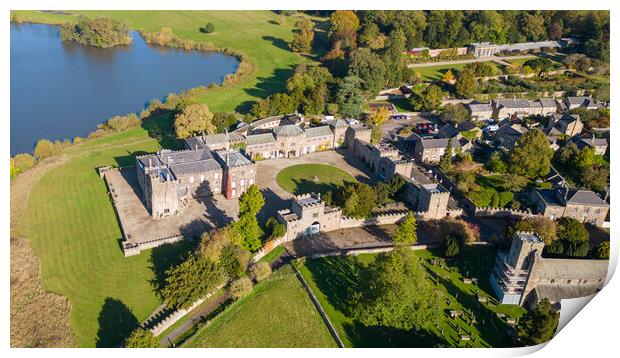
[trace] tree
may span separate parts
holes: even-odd
[[[406,43],[406,39],[403,31],[399,29],[392,30],[389,35],[388,44],[382,54],[382,58],[385,65],[386,82],[388,86],[399,86],[404,79],[406,72],[407,65],[406,67],[405,59],[403,54],[406,49],[405,45]]]
[[[476,93],[477,89],[477,84],[474,72],[471,70],[463,70],[459,75],[455,85],[456,89],[456,93],[458,97],[465,98],[471,98]]]
[[[394,245],[404,245],[408,246],[414,244],[417,240],[417,222],[414,216],[410,211],[408,213],[402,222],[399,224],[397,229],[392,238]]]
[[[559,313],[552,309],[549,300],[545,298],[540,302],[537,305],[535,309],[526,313],[520,320],[517,326],[517,333],[520,340],[525,346],[541,344],[547,342],[554,336],[559,320]]]
[[[385,77],[386,71],[384,63],[380,57],[367,48],[360,48],[351,52],[349,58],[347,76],[358,76],[362,81],[361,87],[363,91],[367,92],[369,97],[375,97],[385,85]]]
[[[466,120],[470,120],[470,114],[466,107],[462,104],[458,103],[456,104],[448,104],[444,106],[441,110],[441,117],[443,121],[453,124],[458,124]]]
[[[208,134],[214,134],[216,129],[216,128],[212,121],[213,115],[209,110],[208,106],[204,104],[191,104],[184,107],[176,116],[174,124],[176,134],[178,138],[187,138],[193,135],[196,135],[204,131]]]
[[[448,71],[446,71],[442,77],[442,81],[446,83],[450,83],[454,80],[454,76],[451,70],[452,69],[448,69]]]
[[[50,157],[58,155],[62,152],[62,147],[59,142],[54,143],[46,139],[40,139],[37,143],[34,149],[34,155],[38,161]]]
[[[506,163],[503,159],[501,153],[498,151],[492,153],[489,159],[485,164],[486,168],[491,171],[493,172],[504,173],[508,170],[508,167]]]
[[[448,141],[445,151],[445,152],[441,157],[438,166],[443,173],[449,173],[452,169],[452,157],[453,153],[452,146],[452,138],[449,138]]]
[[[348,118],[358,118],[363,111],[363,105],[365,104],[365,100],[362,94],[362,80],[356,76],[348,76],[340,81],[336,96],[336,102],[339,109],[339,113]]]
[[[261,245],[260,239],[263,234],[256,217],[258,213],[265,203],[264,197],[257,185],[254,184],[249,187],[241,196],[239,200],[239,220],[234,225],[235,228],[239,233],[243,239],[241,243],[241,247],[246,250],[253,252],[259,249]]]
[[[371,23],[366,25],[363,30],[359,37],[359,41],[362,46],[375,50],[384,48],[387,42],[387,36],[380,32],[378,27],[375,23]]]
[[[544,176],[549,172],[551,160],[553,156],[553,150],[550,148],[548,140],[544,133],[539,129],[531,129],[517,140],[515,147],[509,153],[509,162],[511,171],[516,174],[523,175],[529,178],[536,178]]]
[[[562,25],[558,22],[553,22],[547,29],[547,35],[550,41],[551,40],[557,40],[561,39],[563,34],[563,30]]]
[[[296,22],[295,27],[295,33],[293,39],[289,44],[290,49],[295,52],[309,52],[312,47],[312,43],[314,39],[314,24],[309,18],[305,18],[301,20]]]
[[[580,180],[584,187],[598,192],[602,192],[606,190],[609,179],[609,170],[603,167],[596,168],[592,167],[588,167],[582,171],[580,176]]]
[[[417,329],[436,321],[441,314],[441,298],[426,278],[426,274],[415,255],[411,250],[404,248],[397,248],[390,252],[379,254],[374,262],[370,264],[362,273],[359,290],[353,293],[353,317],[365,326],[386,326],[404,330]]]
[[[188,307],[194,302],[206,294],[225,281],[225,276],[223,271],[220,267],[212,261],[200,255],[190,254],[188,258],[178,265],[171,268],[166,271],[165,285],[161,292],[167,305],[174,308],[184,308]]]
[[[577,220],[573,218],[567,217],[562,217],[558,222],[558,238],[568,242],[589,241],[589,234],[583,224]]]
[[[135,329],[127,339],[125,343],[125,348],[159,348],[160,346],[159,340],[153,335],[151,331],[140,327]]]
[[[592,254],[594,258],[599,259],[609,259],[610,253],[610,242],[608,241],[604,241],[597,245],[593,250]]]
[[[243,297],[247,295],[251,292],[253,287],[252,282],[248,277],[242,277],[232,282],[229,289],[232,297],[236,300]]]
[[[539,15],[533,15],[525,13],[521,18],[520,23],[521,28],[521,32],[525,35],[528,40],[533,41],[540,41],[544,39],[546,34],[546,30],[543,17]]]
[[[60,36],[63,41],[68,42],[76,42],[85,45],[103,48],[108,48],[117,45],[123,45],[130,44],[132,39],[129,35],[129,30],[126,24],[122,22],[101,17],[90,19],[86,17],[80,17],[77,22],[68,22],[62,25],[60,29]]]
[[[239,210],[240,216],[256,216],[265,203],[264,197],[257,185],[253,184],[243,193],[239,199]]]
[[[273,239],[282,237],[286,235],[286,226],[275,218],[276,217],[271,217],[266,221],[266,226],[269,231],[270,232],[269,237]]]
[[[211,33],[215,31],[215,26],[212,22],[208,22],[202,29],[201,27],[201,32],[206,33]]]
[[[589,147],[590,146],[586,146],[579,151],[577,155],[573,159],[573,164],[577,169],[582,170],[592,167],[595,161],[595,156],[593,148]]]
[[[250,258],[250,253],[239,245],[231,243],[225,246],[222,250],[220,257],[219,264],[230,279],[235,280],[244,275],[247,269]]]
[[[386,107],[382,106],[377,108],[372,108],[370,112],[369,119],[372,126],[375,126],[379,128],[388,120],[390,114],[390,110]]]
[[[29,169],[34,165],[36,161],[34,157],[31,155],[27,153],[22,153],[15,155],[12,159],[13,164],[16,169],[17,169],[17,174],[22,173]]]
[[[237,117],[234,113],[220,112],[216,112],[213,117],[212,121],[216,128],[216,133],[222,133],[229,129],[237,123]]]
[[[445,251],[444,255],[449,258],[450,258],[454,257],[458,255],[460,250],[460,246],[459,241],[451,236],[446,237]]]
[[[533,232],[541,239],[545,242],[545,245],[549,246],[553,244],[556,239],[557,231],[557,223],[545,217],[537,216],[539,217],[533,217],[525,218],[517,222],[513,225],[511,229],[511,233],[518,231],[529,232]]]
[[[347,48],[356,48],[357,31],[360,25],[358,18],[353,11],[347,10],[336,10],[330,16],[330,29],[329,27],[328,35],[332,42],[339,41],[343,41],[344,47]]]
[[[226,246],[232,244],[240,245],[243,239],[235,228],[231,225],[228,225],[221,228],[218,228],[202,234],[201,237],[197,252],[206,258],[214,262],[218,263],[223,250]]]
[[[338,191],[335,200],[338,205],[343,208],[343,213],[344,215],[356,218],[364,218],[369,216],[377,202],[374,190],[368,185],[363,183],[355,182],[356,183],[347,184],[343,189]]]
[[[260,282],[270,276],[272,272],[271,267],[267,262],[261,261],[257,262],[251,266],[250,271],[251,276],[256,282]]]

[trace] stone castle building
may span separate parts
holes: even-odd
[[[518,232],[514,234],[509,252],[498,252],[494,268],[490,277],[490,285],[502,304],[512,304],[533,307],[541,300],[546,298],[553,303],[558,303],[562,299],[582,297],[596,293],[603,287],[607,273],[609,260],[573,259],[557,259],[543,258],[542,254],[545,244],[539,237],[532,233]]]
[[[326,206],[325,202],[322,200],[320,194],[309,193],[297,196],[292,200],[290,209],[279,210],[277,214],[278,220],[286,225],[286,241],[291,241],[299,237],[308,236],[316,234],[323,231],[331,231],[340,229],[342,217],[342,209],[335,207]]]
[[[243,154],[236,150],[214,146],[217,150],[212,148],[201,138],[196,137],[185,140],[187,149],[175,151],[165,149],[153,154],[145,155],[136,157],[137,179],[142,190],[143,200],[152,217],[157,218],[172,215],[177,213],[186,206],[190,197],[202,197],[217,194],[222,194],[228,199],[238,198],[251,185],[255,183],[256,171],[255,164]]]

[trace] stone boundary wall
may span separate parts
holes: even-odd
[[[319,312],[327,327],[331,334],[338,344],[339,348],[345,348],[345,347],[336,330],[320,303],[314,294],[312,290],[303,277],[295,265],[291,264],[295,274],[301,283],[303,287],[308,294],[311,300]]]
[[[201,304],[207,299],[211,297],[213,294],[226,285],[226,283],[220,285],[210,293],[194,302],[190,307],[183,309],[178,310],[173,312],[153,327],[150,330],[154,336],[158,336],[167,329],[183,317]]]
[[[262,248],[255,253],[251,260],[252,263],[255,263],[275,249],[282,244],[286,242],[286,236],[282,237],[266,241]]]
[[[374,216],[370,218],[357,219],[355,218],[343,216],[341,220],[340,229],[344,229],[360,227],[371,226],[379,226],[386,225],[395,224],[399,222],[408,214],[408,210],[400,212],[396,212],[387,214],[382,214]],[[425,212],[413,212],[414,216],[418,219],[420,219],[424,217]]]
[[[185,239],[184,235],[177,235],[175,236],[167,237],[156,239],[151,240],[144,242],[132,244],[125,242],[122,244],[123,254],[126,257],[136,255],[140,253],[143,250],[149,249],[161,246],[167,244],[171,244]]]

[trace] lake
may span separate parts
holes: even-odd
[[[10,24],[10,91],[11,155],[23,152],[32,152],[35,142],[42,138],[54,140],[71,139],[76,136],[84,136],[95,129],[98,124],[113,116],[140,112],[154,97],[162,100],[168,94],[211,83],[220,83],[227,74],[234,73],[238,65],[237,58],[214,52],[209,53],[148,46],[138,32],[132,32],[132,45],[103,49],[61,42],[58,26],[34,24]]]

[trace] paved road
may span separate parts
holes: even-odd
[[[514,59],[533,58],[537,57],[533,55],[520,55],[518,56],[509,56],[501,57],[497,56],[487,57],[483,57],[471,59],[461,60],[448,61],[432,62],[411,64],[407,66],[410,68],[415,68],[426,67],[447,65],[462,64],[472,63],[479,62],[485,62],[492,61],[504,65],[508,65],[510,64],[504,61]]]
[[[194,324],[210,314],[214,311],[230,298],[228,291],[220,295],[203,306],[199,306],[193,313],[192,311],[190,318],[184,322],[175,329],[165,336],[160,339],[160,344],[163,346],[168,346],[184,333],[191,328]]]

